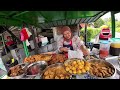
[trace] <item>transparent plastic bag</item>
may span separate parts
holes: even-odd
[[[68,57],[69,59],[74,58],[83,59],[83,52],[80,50],[72,51],[74,50],[68,50]]]

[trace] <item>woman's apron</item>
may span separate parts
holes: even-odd
[[[71,50],[73,50],[72,41],[71,39],[70,44],[66,45],[65,45],[63,40],[63,47],[66,47],[70,49]],[[63,52],[63,53],[68,59],[68,52]]]

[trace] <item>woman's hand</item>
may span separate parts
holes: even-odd
[[[83,49],[83,54],[86,56],[90,55],[90,53],[86,48],[84,51]]]
[[[68,52],[69,48],[65,47],[61,47],[60,50],[62,52]]]
[[[90,55],[90,53],[88,49],[83,45],[80,46],[82,47],[80,47],[83,53],[83,55],[88,56],[86,55]]]

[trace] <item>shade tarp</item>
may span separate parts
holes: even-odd
[[[64,25],[68,25],[89,22],[93,22],[99,18],[106,13],[108,12],[106,11],[0,11],[0,25],[17,26],[22,26],[23,22],[28,23],[26,24],[32,25],[43,28],[47,28],[55,26]]]

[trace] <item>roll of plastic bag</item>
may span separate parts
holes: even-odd
[[[28,40],[26,40],[26,46],[29,46],[30,44]]]
[[[80,50],[74,51],[72,50],[68,50],[68,57],[69,59],[74,58],[83,59],[83,52]]]
[[[30,43],[31,49],[34,49],[35,48],[33,40],[29,41]]]

